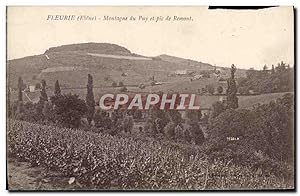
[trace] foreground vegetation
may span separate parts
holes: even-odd
[[[81,185],[82,189],[88,188],[91,189],[193,189],[197,190],[208,189],[252,189],[289,188],[293,187],[293,182],[284,176],[278,176],[270,172],[266,172],[260,168],[254,168],[250,165],[244,166],[233,164],[232,160],[223,161],[216,159],[211,160],[201,147],[190,146],[189,148],[183,145],[172,145],[171,143],[154,140],[150,138],[146,141],[142,141],[132,138],[125,138],[103,134],[65,128],[59,128],[50,126],[34,124],[22,121],[10,120],[9,124],[8,139],[8,156],[31,163],[34,166],[40,166],[44,167],[48,170],[59,172],[64,176],[70,177],[71,180]]]

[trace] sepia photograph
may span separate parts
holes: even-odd
[[[246,7],[188,6],[6,6],[6,175],[8,191],[278,191],[296,191],[295,116],[295,10],[293,6]]]

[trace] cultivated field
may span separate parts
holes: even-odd
[[[19,121],[9,120],[8,141],[8,154],[9,158],[18,162],[23,161],[30,163],[32,168],[44,168],[45,174],[39,180],[40,184],[39,188],[43,188],[42,184],[48,184],[47,189],[56,189],[60,187],[51,186],[53,178],[48,177],[55,173],[57,180],[73,186],[66,186],[65,189],[111,189],[126,189],[161,190],[165,189],[172,190],[198,190],[249,189],[290,188],[294,185],[292,181],[287,181],[283,178],[275,176],[271,174],[266,175],[244,166],[233,165],[230,161],[224,162],[209,161],[208,156],[203,153],[203,148],[191,145],[185,145],[148,138],[141,139],[109,135],[78,130],[46,126]],[[17,189],[33,189],[37,187],[23,182],[22,186]],[[10,177],[16,178],[15,174],[11,174]],[[19,182],[20,179],[14,179],[14,182]],[[9,184],[9,187],[13,188],[14,184]],[[36,179],[31,179],[32,183]],[[14,171],[10,170],[9,173]]]

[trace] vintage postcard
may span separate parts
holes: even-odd
[[[200,6],[163,6],[90,6],[60,6],[7,6],[7,187],[9,191],[129,191],[179,191],[236,190],[240,191],[263,190],[295,190],[295,98],[294,78],[295,74],[294,47],[294,8],[286,6],[268,7],[246,7],[232,8]]]

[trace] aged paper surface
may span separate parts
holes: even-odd
[[[294,7],[274,7],[258,9],[211,9],[207,7],[79,7],[33,7],[8,6],[7,11],[7,167],[8,189],[12,191],[33,190],[192,190],[295,190],[294,155]]]

